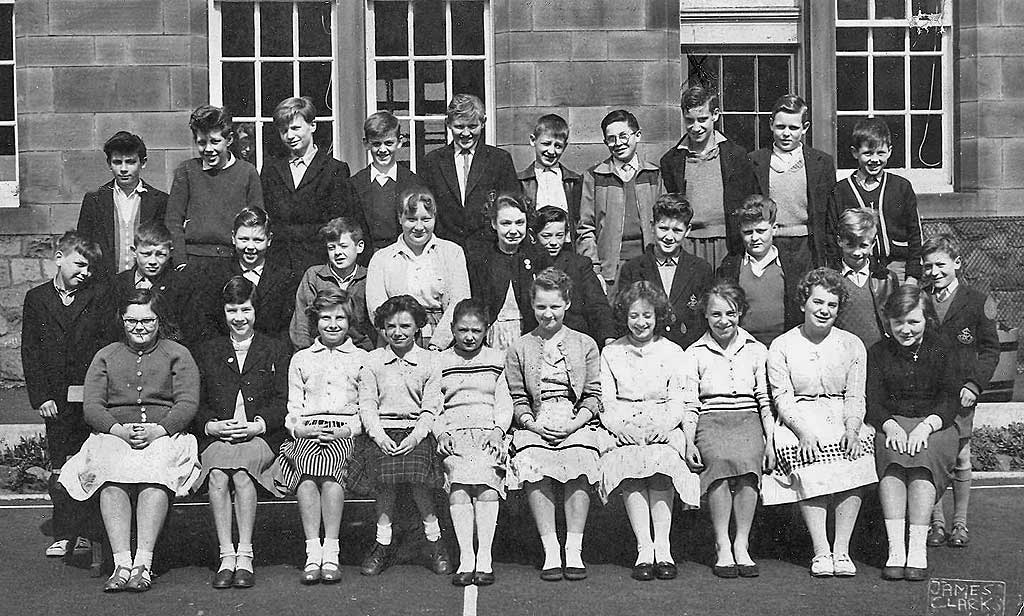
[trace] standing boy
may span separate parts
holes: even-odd
[[[368,231],[368,249],[361,252],[359,259],[361,265],[368,263],[370,254],[395,242],[401,233],[401,227],[398,219],[396,205],[399,196],[406,190],[424,185],[423,180],[403,165],[399,165],[395,157],[398,150],[402,145],[399,120],[386,110],[370,115],[363,124],[363,144],[370,154],[371,163],[348,180],[348,200],[358,215],[357,221],[364,221]]]
[[[561,164],[560,159],[568,143],[570,131],[568,124],[562,117],[555,114],[548,114],[539,118],[530,137],[530,144],[534,148],[535,158],[533,163],[519,172],[518,176],[523,194],[535,205],[535,212],[546,206],[554,206],[566,212],[569,235],[564,239],[571,243],[578,224],[583,182],[582,176]]]
[[[883,170],[891,155],[891,135],[886,123],[876,117],[858,121],[854,127],[851,139],[851,155],[857,160],[858,168],[849,177],[836,183],[827,206],[827,239],[834,239],[835,225],[841,212],[849,208],[866,207],[876,211],[878,215],[880,237],[874,248],[875,255],[880,264],[896,273],[900,282],[915,283],[921,278],[921,250],[922,234],[915,193],[909,180]],[[833,255],[837,252],[834,244],[830,250]]]
[[[24,299],[21,355],[29,401],[45,421],[48,453],[53,473],[49,480],[49,492],[53,506],[53,523],[54,541],[46,550],[46,557],[63,557],[72,550],[76,553],[92,551],[95,571],[99,572],[102,556],[98,543],[91,547],[89,540],[101,538],[95,501],[78,502],[72,499],[58,483],[59,473],[66,460],[79,451],[91,431],[83,416],[83,386],[85,375],[95,353],[113,339],[109,322],[112,309],[105,283],[91,281],[93,272],[102,257],[98,244],[72,230],[59,239],[54,256],[56,271],[53,279],[28,291]]]
[[[991,380],[999,359],[1000,347],[996,325],[996,305],[991,297],[959,280],[958,273],[962,266],[960,246],[954,237],[947,234],[940,234],[925,241],[922,248],[924,282],[928,285],[940,323],[939,333],[947,339],[948,348],[955,350],[953,359],[962,375],[963,383],[959,394],[961,407],[955,421],[960,434],[958,455],[953,473],[953,523],[951,531],[947,536],[941,495],[933,510],[927,543],[933,547],[948,543],[952,547],[966,547],[969,543],[967,519],[971,482],[971,452],[970,443],[976,402]]]
[[[774,245],[785,261],[789,257],[818,266],[825,264],[826,222],[826,208],[829,196],[835,184],[835,163],[829,154],[804,145],[803,139],[809,127],[808,106],[802,98],[792,93],[779,98],[773,106],[771,117],[773,147],[756,150],[749,155],[761,194],[770,196],[778,206],[777,227],[774,233]]]
[[[99,244],[102,255],[93,273],[98,278],[105,278],[131,268],[134,262],[130,249],[134,233],[140,225],[153,220],[163,221],[166,211],[168,195],[150,185],[140,178],[147,161],[147,150],[142,138],[126,131],[118,131],[105,142],[103,148],[113,179],[84,196],[77,225],[78,232]]]
[[[683,193],[694,209],[694,220],[690,237],[690,245],[694,254],[717,266],[726,254],[742,254],[742,244],[731,213],[751,194],[759,192],[751,163],[744,149],[730,141],[715,129],[720,113],[718,97],[701,86],[691,86],[681,96],[681,106],[686,133],[676,146],[662,156],[660,166],[666,192]]]
[[[590,259],[597,274],[607,285],[609,298],[614,295],[613,287],[623,264],[644,254],[644,247],[655,241],[653,209],[655,202],[664,191],[660,172],[657,166],[649,162],[637,151],[642,132],[636,118],[631,112],[622,109],[609,112],[600,123],[605,142],[610,154],[609,158],[588,169],[584,176],[576,243],[578,253]]]
[[[878,219],[876,211],[866,208],[857,208],[843,211],[839,216],[837,242],[841,252],[841,259],[838,266],[843,276],[843,283],[848,293],[848,299],[836,320],[835,325],[858,336],[866,348],[870,348],[877,342],[887,336],[887,320],[882,311],[889,294],[900,285],[895,274],[876,261],[873,255],[876,242]]]
[[[174,253],[178,268],[218,260],[228,261],[233,258],[233,248],[228,240],[235,215],[245,207],[263,207],[263,196],[259,176],[254,166],[246,161],[235,158],[228,149],[236,136],[231,116],[226,109],[205,104],[192,112],[189,125],[199,156],[182,162],[175,171],[167,207],[165,223],[174,238]]]
[[[427,154],[419,171],[420,176],[432,193],[437,204],[436,236],[454,242],[465,249],[469,241],[489,244],[494,238],[485,210],[489,192],[515,192],[520,188],[511,156],[508,152],[482,143],[482,136],[486,122],[484,103],[477,97],[469,94],[456,94],[447,107],[446,125],[453,138],[452,142]]]
[[[684,349],[701,337],[706,330],[707,320],[698,308],[699,299],[713,283],[713,270],[708,262],[687,252],[683,246],[690,229],[690,224],[693,214],[692,208],[684,196],[676,193],[667,193],[658,198],[653,207],[654,231],[655,242],[641,255],[632,259],[623,266],[618,283],[619,289],[628,289],[635,281],[646,280],[664,291],[669,300],[676,318],[675,324],[667,325],[661,334]]]
[[[779,227],[777,220],[777,206],[772,198],[761,195],[750,195],[734,213],[744,246],[743,256],[728,255],[723,261],[717,272],[718,277],[733,280],[745,290],[749,310],[743,315],[742,327],[768,348],[775,338],[802,322],[803,316],[797,301],[799,280],[811,267],[808,251],[782,252],[775,244]]]

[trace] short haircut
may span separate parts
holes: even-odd
[[[398,119],[391,113],[387,111],[379,111],[368,116],[363,125],[364,140],[369,141],[376,139],[382,139],[390,133],[394,133],[400,136],[400,124]]]
[[[256,287],[251,281],[241,275],[237,275],[230,278],[223,287],[221,297],[223,305],[234,304],[242,304],[248,301],[252,301],[255,295]]]
[[[837,234],[840,241],[855,241],[868,238],[875,238],[877,231],[878,215],[875,210],[865,207],[847,209],[840,213],[837,226]]]
[[[628,287],[622,290],[616,295],[613,307],[613,313],[616,321],[625,326],[631,306],[636,302],[642,300],[648,302],[655,310],[655,332],[659,334],[676,322],[676,316],[669,300],[664,291],[648,281],[641,280],[633,283]]]
[[[854,127],[851,136],[851,146],[858,149],[866,145],[873,148],[883,145],[891,145],[892,141],[889,127],[885,122],[877,118],[867,118],[858,121]]]
[[[755,194],[747,197],[733,213],[738,225],[753,224],[764,222],[771,224],[775,224],[778,210],[776,202],[768,196]]]
[[[275,128],[279,131],[285,130],[290,122],[297,116],[301,116],[306,122],[311,124],[315,121],[316,115],[316,108],[311,98],[305,96],[301,97],[290,97],[280,102],[275,109],[273,113],[273,121]]]
[[[136,154],[141,162],[147,161],[147,149],[144,142],[141,137],[127,131],[119,131],[106,140],[102,148],[109,164],[114,153],[125,155]]]
[[[506,208],[513,208],[518,210],[526,216],[528,221],[532,218],[533,210],[532,204],[526,196],[520,193],[508,192],[497,192],[491,191],[488,197],[488,202],[485,209],[491,222],[496,222],[499,210]]]
[[[345,217],[337,217],[332,219],[319,228],[317,236],[320,241],[325,244],[339,241],[342,235],[349,234],[354,244],[364,241],[364,234],[362,226],[355,223],[351,218]]]
[[[486,109],[483,103],[477,96],[471,94],[462,93],[454,95],[447,108],[446,115],[446,123],[451,124],[458,118],[475,119],[481,123],[486,121]]]
[[[700,314],[704,315],[712,298],[717,296],[723,299],[731,306],[743,315],[747,313],[749,309],[749,304],[744,289],[738,284],[732,280],[719,279],[706,291],[702,295],[698,302],[698,309]]]
[[[809,108],[804,99],[798,95],[790,93],[783,95],[776,100],[772,108],[770,117],[774,120],[775,115],[780,112],[794,114],[799,113],[801,117],[801,122],[806,122]]]
[[[568,141],[570,133],[570,128],[566,120],[556,114],[548,114],[540,117],[536,123],[532,134],[535,138],[545,134],[550,134],[553,138]]]
[[[60,252],[65,256],[73,252],[77,252],[86,259],[90,266],[95,267],[102,259],[102,250],[98,243],[94,241],[89,237],[75,230],[71,230],[63,234],[58,240],[55,250]]]
[[[235,130],[232,116],[226,108],[209,105],[202,105],[194,110],[190,116],[189,127],[195,137],[198,133],[209,133],[218,129],[224,137],[235,137]]]
[[[565,302],[571,302],[573,287],[573,283],[570,277],[563,271],[554,267],[549,267],[540,272],[536,276],[531,284],[530,294],[531,300],[535,297],[537,292],[541,290],[548,291],[558,291]]]
[[[403,191],[396,203],[396,211],[399,217],[412,216],[421,204],[430,215],[436,216],[437,212],[436,202],[433,195],[428,189],[421,187],[415,187]]]
[[[122,319],[130,305],[148,305],[158,319],[157,326],[157,337],[175,340],[180,340],[180,331],[177,324],[169,316],[167,305],[161,294],[151,289],[137,288],[129,291],[122,299],[117,308],[118,319]]]
[[[548,223],[568,223],[568,218],[567,213],[559,207],[549,205],[543,207],[536,211],[532,222],[530,226],[531,230],[536,234],[540,233]],[[566,229],[567,233],[570,230]]]
[[[638,132],[640,128],[638,121],[634,114],[624,109],[617,109],[607,114],[602,120],[601,124],[602,136],[610,125],[617,122],[626,122],[631,131]]]
[[[923,244],[921,250],[921,254],[922,258],[930,254],[941,252],[946,253],[950,258],[955,259],[961,257],[962,253],[960,243],[952,234],[944,233],[940,233],[927,239]]]
[[[655,223],[662,219],[667,218],[681,220],[686,224],[689,225],[693,217],[693,211],[689,202],[682,193],[665,193],[658,197],[653,206],[653,219]]]
[[[173,239],[169,230],[163,222],[159,220],[153,220],[139,225],[134,235],[134,246],[137,247],[146,245],[151,246],[169,246],[173,243]]]
[[[717,95],[701,85],[694,85],[685,89],[682,93],[680,99],[680,108],[684,113],[690,109],[699,108],[707,104],[710,111],[713,112],[719,109],[719,103]]]
[[[319,330],[317,326],[321,312],[337,307],[341,307],[349,322],[349,331],[358,324],[359,319],[354,300],[349,292],[338,288],[331,287],[319,290],[311,303],[306,309],[306,315],[309,322],[310,331],[315,332]]]
[[[904,284],[889,294],[882,309],[883,315],[888,319],[896,319],[904,317],[917,308],[921,308],[926,321],[926,328],[934,330],[940,326],[936,310],[932,299],[926,291],[914,284]]]
[[[490,312],[485,303],[478,299],[472,298],[468,298],[462,300],[456,304],[453,312],[452,327],[454,332],[455,326],[459,319],[465,316],[472,316],[481,320],[486,326],[490,321]]]
[[[820,286],[827,292],[833,294],[838,298],[840,311],[848,300],[848,292],[843,283],[843,276],[837,271],[824,267],[820,267],[806,272],[801,278],[797,285],[797,301],[801,306],[805,304],[810,296],[814,287]]]
[[[417,328],[422,329],[427,324],[427,314],[425,309],[419,303],[416,299],[409,295],[398,295],[389,298],[380,306],[374,311],[374,325],[378,330],[383,330],[387,321],[396,315],[404,312],[408,313],[412,316]]]
[[[270,222],[269,217],[265,210],[259,207],[252,206],[240,209],[233,220],[233,232],[242,227],[259,227],[264,229],[270,235]]]

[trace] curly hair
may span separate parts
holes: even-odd
[[[814,286],[820,286],[826,291],[834,295],[838,298],[840,311],[848,300],[848,292],[843,284],[843,277],[839,272],[825,267],[820,267],[809,271],[799,280],[797,287],[797,300],[800,305],[804,305],[812,293]]]
[[[641,280],[620,291],[616,296],[613,308],[613,314],[617,323],[625,326],[631,306],[638,301],[645,301],[653,307],[655,312],[655,332],[661,332],[670,327],[676,322],[676,316],[667,296],[663,291],[648,281]]]
[[[573,287],[573,283],[570,277],[563,271],[554,267],[548,267],[537,274],[531,284],[530,293],[531,300],[536,296],[537,291],[541,290],[550,291],[558,291],[565,302],[571,302]]]
[[[719,279],[702,295],[698,302],[698,311],[702,314],[706,314],[707,308],[710,303],[712,297],[716,296],[722,298],[735,309],[744,315],[749,311],[749,306],[744,289],[733,281],[724,279]]]
[[[395,315],[404,312],[410,313],[418,329],[425,327],[427,323],[427,317],[426,310],[419,303],[416,299],[409,295],[398,295],[389,298],[380,306],[374,311],[374,326],[379,330],[383,330],[386,322]]]
[[[347,291],[336,288],[329,288],[318,291],[314,299],[306,309],[306,316],[309,322],[310,331],[318,331],[318,323],[321,312],[337,307],[341,307],[349,322],[350,331],[360,320],[353,299]]]

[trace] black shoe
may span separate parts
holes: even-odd
[[[633,566],[631,573],[631,578],[638,581],[649,581],[655,579],[655,568],[653,563],[640,563]]]
[[[734,564],[729,565],[716,565],[712,567],[713,574],[717,577],[725,579],[730,579],[737,578],[739,574],[737,566]]]
[[[580,581],[586,579],[588,574],[585,566],[583,567],[565,567],[564,574],[565,579],[571,581]]]
[[[474,584],[475,576],[475,572],[471,571],[469,572],[457,572],[452,575],[451,582],[454,586],[463,587]]]
[[[360,571],[362,575],[378,575],[384,571],[390,564],[392,546],[385,546],[376,542],[362,564]]]
[[[242,569],[238,569],[234,573],[231,585],[232,587],[242,589],[254,587],[254,581],[255,577],[253,572]]]
[[[884,566],[882,569],[881,576],[883,580],[894,581],[903,580],[905,577],[904,567],[898,566]]]
[[[321,580],[321,569],[319,565],[314,563],[310,563],[305,566],[300,576],[300,583],[304,585],[313,585],[318,584]]]
[[[737,565],[737,570],[739,577],[744,578],[754,578],[759,577],[759,566],[756,564],[752,564],[750,565]]]
[[[927,580],[928,576],[928,568],[906,567],[904,569],[904,576],[907,581],[917,582]]]
[[[212,579],[211,586],[215,589],[226,589],[232,586],[234,571],[229,569],[221,569],[216,572]]]
[[[496,580],[495,576],[493,572],[476,572],[473,582],[476,586],[488,586],[494,584]]]
[[[445,547],[440,538],[438,541],[430,542],[430,552],[428,556],[428,565],[432,572],[438,575],[446,575],[451,573],[452,565]]]
[[[655,577],[660,580],[668,580],[675,579],[678,574],[677,566],[671,562],[660,562],[655,564],[654,569]]]
[[[130,575],[130,567],[119,566],[121,567],[115,567],[115,570],[105,583],[103,588],[103,592],[108,593],[115,593],[125,591]]]
[[[554,567],[556,568],[543,569],[540,574],[540,579],[551,582],[556,581],[561,581],[564,577],[562,567]]]

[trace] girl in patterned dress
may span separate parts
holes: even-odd
[[[441,393],[444,403],[433,429],[443,461],[452,521],[460,550],[460,566],[451,580],[455,586],[490,585],[495,580],[492,568],[491,551],[500,501],[505,494],[506,434],[512,417],[512,404],[504,371],[505,352],[482,345],[488,334],[487,308],[479,300],[462,300],[455,308],[453,323],[454,346],[441,354]],[[478,547],[473,553],[474,522]]]
[[[320,291],[308,309],[311,329],[319,333],[313,345],[296,353],[289,366],[287,413],[284,424],[292,438],[282,445],[278,461],[281,468],[280,488],[296,493],[305,538],[306,560],[300,579],[302,584],[333,583],[340,581],[339,556],[340,552],[339,537],[344,501],[347,468],[354,449],[354,437],[363,432],[358,409],[358,375],[369,354],[354,345],[347,334],[357,318],[353,301],[347,292],[332,288]],[[321,522],[325,536],[320,540]]]
[[[549,267],[536,276],[531,289],[532,306],[538,323],[537,328],[517,340],[509,349],[506,359],[506,372],[518,429],[514,434],[509,486],[514,489],[525,488],[546,555],[540,577],[547,581],[586,579],[587,572],[581,556],[583,535],[590,504],[589,488],[600,481],[599,457],[604,441],[596,423],[601,407],[600,358],[596,343],[587,336],[563,326],[563,318],[572,298],[572,282],[564,272]],[[565,560],[563,571],[560,545],[556,534],[553,483],[563,483],[566,525]]]

